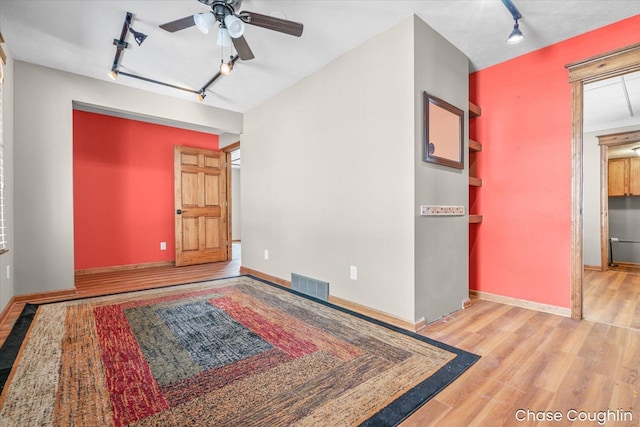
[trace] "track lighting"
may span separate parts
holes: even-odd
[[[125,39],[129,31],[131,32],[139,46],[147,36],[134,30],[130,27],[133,16],[133,14],[127,11],[119,39],[113,39],[113,45],[116,46],[116,51],[112,65],[108,75],[111,79],[115,80],[122,76],[160,85],[187,92],[191,94],[196,94],[199,101],[204,102],[206,95],[205,91],[214,81],[222,76],[222,72],[218,72],[198,90],[187,87],[172,84],[119,70],[120,66],[119,62],[123,51],[129,46]],[[193,15],[194,23],[201,22],[206,32],[216,23],[213,13]],[[230,62],[223,69],[229,70],[226,73],[230,72],[235,62],[239,59],[239,55],[231,56]],[[226,36],[231,46],[231,39],[227,33]],[[2,69],[0,65],[0,80],[2,77]],[[189,21],[183,18],[182,21]]]
[[[227,63],[226,63],[222,60],[221,59],[220,72],[221,74],[226,76],[230,74],[231,70],[233,69],[233,65],[231,61]]]
[[[212,12],[206,12],[204,13],[200,13],[193,15],[193,19],[196,26],[203,34],[208,34],[209,30],[215,25],[216,19]]]
[[[518,20],[516,18],[515,21],[514,27],[512,31],[507,39],[507,43],[510,44],[515,44],[519,43],[524,39],[524,35],[523,34],[519,28]]]
[[[511,0],[502,0],[503,4],[508,10],[511,14],[515,22],[514,27],[512,31],[507,39],[507,44],[516,44],[520,42],[524,39],[524,35],[519,28],[518,20],[522,18],[522,16],[516,7]]]
[[[129,27],[129,31],[133,34],[134,38],[134,39],[138,45],[138,46],[142,46],[141,45],[147,37],[147,35],[140,32],[135,31],[133,28]]]
[[[224,23],[226,27],[231,38],[238,38],[242,36],[244,32],[245,26],[244,22],[236,16],[230,14],[224,17]]]

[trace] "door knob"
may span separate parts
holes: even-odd
[[[184,212],[180,209],[177,209],[176,213],[179,215],[180,215]]]

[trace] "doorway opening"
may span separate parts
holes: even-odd
[[[594,137],[594,133],[605,133],[619,130],[623,128],[594,131],[590,130],[588,109],[591,101],[585,102],[584,163],[584,240],[583,317],[588,320],[629,328],[640,329],[640,269],[632,266],[640,267],[640,167],[640,158],[632,148],[640,147],[640,130],[606,134]],[[634,96],[634,104],[640,106],[640,86]],[[639,124],[628,126],[624,129],[640,129],[639,119],[631,116]],[[589,99],[588,88],[586,92]]]
[[[227,146],[222,149],[227,154],[228,192],[229,207],[228,212],[228,241],[230,246],[229,255],[229,260],[241,262],[241,243],[242,239],[241,226],[241,157],[240,140]]]
[[[569,71],[569,81],[571,85],[572,99],[572,203],[571,214],[572,222],[571,233],[572,237],[571,270],[571,316],[574,320],[583,318],[583,298],[584,258],[583,246],[584,240],[584,220],[583,213],[584,191],[583,187],[584,171],[583,131],[584,121],[584,86],[589,83],[596,82],[634,72],[640,71],[640,43],[570,64],[566,66]]]

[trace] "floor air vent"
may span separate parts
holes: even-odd
[[[303,276],[295,273],[291,273],[291,289],[321,300],[328,301],[329,287],[329,283],[327,282]]]

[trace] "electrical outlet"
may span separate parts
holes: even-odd
[[[357,266],[350,266],[350,279],[353,280],[357,280]]]
[[[167,247],[166,242],[160,242],[160,250],[164,250],[163,251],[167,249]]]
[[[267,260],[269,259],[269,252],[268,250],[264,250],[264,259]]]

